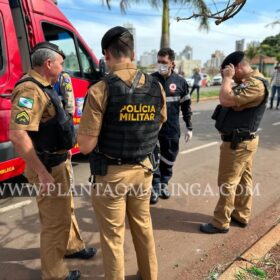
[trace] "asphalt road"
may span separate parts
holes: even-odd
[[[159,265],[159,279],[183,279],[198,280],[203,279],[214,266],[225,265],[239,255],[269,229],[279,216],[280,210],[279,158],[280,154],[280,111],[267,110],[261,125],[260,136],[260,146],[255,158],[254,167],[254,184],[256,188],[251,224],[245,230],[232,226],[228,234],[211,236],[200,233],[198,229],[200,223],[209,222],[218,198],[218,189],[216,183],[218,165],[220,140],[210,117],[217,102],[212,100],[193,104],[193,115],[194,136],[190,143],[185,144],[182,137],[180,143],[180,152],[174,168],[174,174],[170,187],[174,197],[168,200],[162,200],[151,208]],[[0,200],[0,279],[21,280],[29,280],[40,279],[39,240],[40,226],[34,197],[21,197],[19,198],[9,198]],[[94,260],[84,261],[67,260],[70,269],[79,268],[84,276],[80,279],[103,279],[103,273],[98,230],[89,195],[75,198],[76,213],[83,237],[88,246],[95,246],[100,250]],[[125,245],[126,279],[136,279],[137,265],[129,229],[127,227]],[[89,173],[89,168],[85,158],[77,155],[73,159],[76,184],[86,183]],[[18,209],[18,203],[23,203]],[[181,130],[184,131],[184,123]]]

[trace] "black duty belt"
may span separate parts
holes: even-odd
[[[68,156],[68,152],[60,154],[58,153],[41,152],[37,152],[36,151],[37,155],[42,162],[44,164],[48,171],[50,171],[52,167],[54,167],[66,161]]]
[[[109,165],[119,165],[128,164],[133,165],[138,164],[144,160],[144,159],[148,157],[146,156],[142,158],[132,159],[124,159],[118,158],[114,159],[106,157],[107,163]]]
[[[239,137],[238,137],[240,142],[248,140],[251,140],[257,137],[256,136],[255,134],[249,134],[247,135],[243,135]],[[227,142],[232,142],[233,138],[233,135],[231,134],[227,135],[225,134],[221,134],[221,137],[222,141]]]

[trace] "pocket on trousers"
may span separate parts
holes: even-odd
[[[246,150],[252,152],[256,152],[258,145],[259,138],[257,136],[255,139],[248,141],[246,141]]]

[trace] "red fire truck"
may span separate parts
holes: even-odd
[[[64,66],[65,69],[71,76],[76,103],[76,111],[74,117],[74,124],[79,124],[83,103],[87,88],[91,81],[97,80],[100,75],[98,69],[99,65],[95,56],[74,27],[63,14],[52,0],[0,0],[0,108],[0,182],[21,174],[25,168],[25,163],[16,153],[8,135],[11,106],[11,95],[14,85],[18,80],[30,67],[30,49],[37,43],[43,41],[48,41],[56,44],[63,50],[66,55]],[[79,150],[76,146],[72,152],[76,154]]]

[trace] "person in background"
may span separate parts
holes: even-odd
[[[275,70],[272,76],[271,83],[272,88],[271,91],[270,105],[270,109],[273,109],[273,106],[274,98],[277,92],[277,97],[276,110],[279,110],[280,100],[280,65],[277,65],[275,68]]]
[[[161,48],[157,55],[158,71],[152,74],[160,83],[163,87],[166,93],[167,115],[167,120],[163,125],[159,133],[160,160],[158,168],[154,174],[153,179],[153,190],[151,194],[150,204],[157,204],[159,197],[163,199],[167,199],[171,196],[168,190],[168,183],[172,176],[173,172],[173,168],[179,149],[180,128],[179,115],[181,110],[186,127],[184,138],[187,143],[192,137],[192,128],[191,117],[192,113],[191,108],[191,102],[188,85],[185,79],[174,72],[174,66],[175,54],[173,50],[169,48]]]
[[[193,85],[191,91],[190,90],[190,95],[192,95],[192,94],[196,88],[197,96],[197,102],[199,102],[200,92],[201,79],[202,79],[198,68],[196,68],[195,70],[194,68],[194,73],[192,77],[193,81]]]

